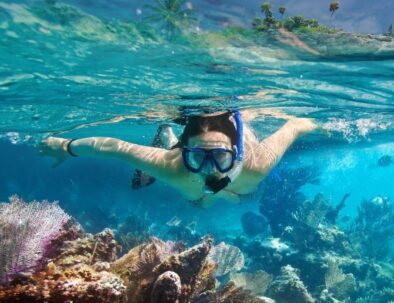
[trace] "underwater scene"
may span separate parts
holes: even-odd
[[[0,302],[12,302],[232,303],[385,303],[394,302],[394,35],[394,2],[285,0],[272,2],[223,0],[115,0],[0,0]]]

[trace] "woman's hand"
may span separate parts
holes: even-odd
[[[311,132],[319,128],[319,126],[315,123],[313,119],[307,118],[292,118],[287,122],[290,123],[292,125],[297,132],[298,135],[301,136]]]
[[[293,118],[288,121],[291,121],[294,125],[294,126],[299,133],[300,137],[301,136],[314,131],[317,130],[324,134],[326,136],[330,138],[331,134],[329,130],[323,127],[323,125],[319,125],[313,120],[315,119],[307,118]]]
[[[52,165],[53,169],[61,164],[66,160],[71,157],[68,153],[67,151],[67,147],[66,146],[69,140],[67,139],[55,137],[48,137],[48,138],[41,142],[38,147],[38,154],[40,155],[47,156],[51,157],[55,159],[55,161]]]

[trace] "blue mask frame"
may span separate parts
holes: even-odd
[[[224,173],[228,172],[233,168],[236,158],[236,151],[224,148],[218,148],[206,149],[198,147],[184,147],[182,151],[182,156],[183,162],[186,168],[190,171],[194,173],[200,173],[203,168],[209,160],[214,165],[219,172]],[[188,159],[188,153],[194,153],[192,152],[204,153],[204,157],[202,163],[197,167],[193,167],[190,163]],[[227,167],[223,167],[216,159],[214,155],[216,153],[229,153],[231,156],[231,164]]]

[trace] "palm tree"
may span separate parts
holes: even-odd
[[[270,27],[276,25],[276,21],[273,17],[273,15],[271,9],[271,3],[267,2],[265,2],[261,4],[261,9],[265,16],[264,22],[267,27]]]
[[[279,7],[279,10],[278,10],[281,15],[283,21],[283,16],[286,11],[286,8],[283,6]]]
[[[271,3],[267,2],[265,2],[261,4],[261,9],[264,14],[265,14],[266,18],[268,18],[272,17],[271,7]]]
[[[329,10],[331,13],[331,18],[335,12],[339,9],[339,3],[338,1],[334,1],[330,3]]]
[[[176,32],[177,32],[185,26],[190,25],[190,23],[196,19],[192,16],[193,12],[191,9],[187,8],[184,9],[185,0],[155,0],[156,5],[145,5],[145,8],[152,11],[154,14],[144,19],[156,22],[162,22],[167,35],[170,37]]]

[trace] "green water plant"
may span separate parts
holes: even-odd
[[[192,24],[196,20],[193,15],[193,11],[190,7],[185,7],[185,0],[155,0],[155,5],[145,5],[145,8],[152,12],[152,15],[145,18],[146,21],[157,22],[161,23],[165,33],[169,38],[176,34],[181,32]]]

